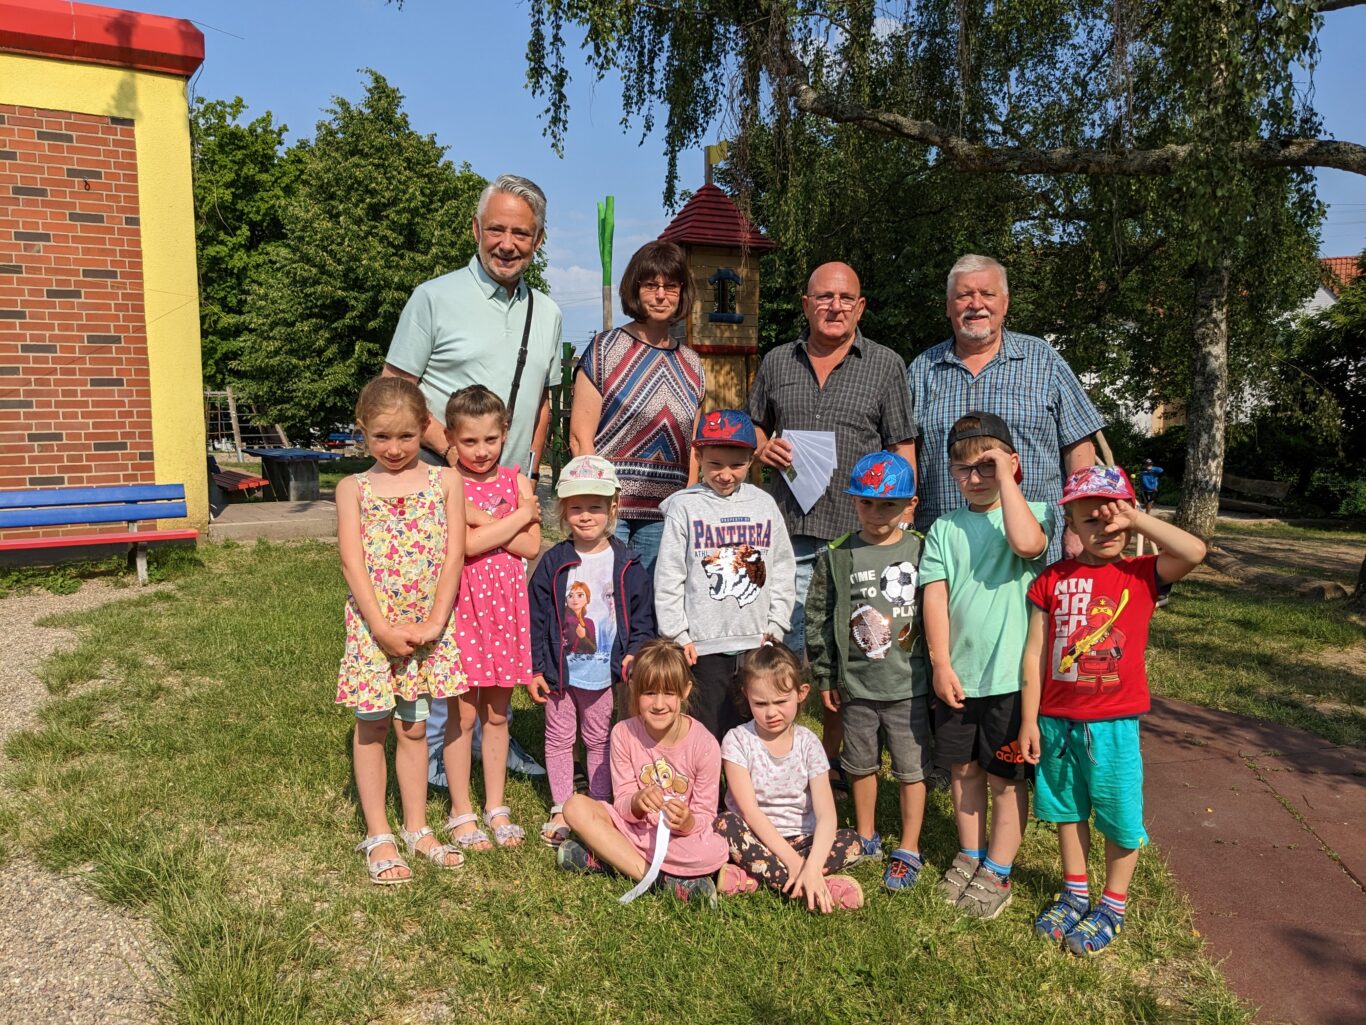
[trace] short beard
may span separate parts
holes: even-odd
[[[974,320],[969,322],[959,322],[958,336],[968,341],[980,342],[990,340],[995,333],[989,320],[983,321]],[[975,324],[983,324],[980,329],[974,328]]]

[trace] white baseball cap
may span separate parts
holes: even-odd
[[[620,486],[612,463],[599,455],[586,455],[573,458],[563,469],[557,483],[556,494],[560,499],[581,495],[597,495],[609,497],[616,495]]]

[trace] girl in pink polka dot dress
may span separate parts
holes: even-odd
[[[516,846],[524,840],[524,830],[512,823],[504,795],[509,738],[508,711],[513,687],[526,685],[531,681],[530,620],[524,561],[536,557],[540,547],[540,510],[531,481],[517,470],[499,464],[508,429],[508,414],[502,399],[478,384],[452,394],[446,409],[447,435],[463,481],[466,504],[466,558],[454,614],[454,630],[470,689],[451,702],[446,739],[451,812],[448,828],[454,841],[465,848],[490,849],[493,844],[478,822],[469,793],[472,756],[472,732],[477,718],[481,726],[485,797],[484,823],[499,846]]]

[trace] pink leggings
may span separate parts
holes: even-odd
[[[608,754],[614,692],[610,687],[596,691],[570,686],[563,686],[550,692],[545,709],[545,761],[553,804],[562,806],[573,793],[573,748],[577,733],[581,733],[586,751],[590,796],[598,800],[611,801],[611,781]]]

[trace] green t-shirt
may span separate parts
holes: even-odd
[[[894,545],[869,545],[856,534],[847,542],[852,561],[847,580],[833,582],[833,586],[846,588],[849,599],[847,658],[842,689],[851,698],[886,701],[903,699],[928,692],[928,678],[923,660],[922,623],[919,587],[920,538],[908,530]]]
[[[385,362],[417,376],[433,417],[444,426],[445,405],[452,393],[472,384],[483,384],[508,403],[527,314],[528,287],[523,280],[512,297],[489,276],[475,255],[466,267],[421,284],[413,292],[400,317]],[[543,390],[559,380],[561,351],[561,313],[556,303],[539,291],[534,298],[528,349],[513,420],[499,463],[533,474],[537,468],[526,466]]]
[[[965,506],[939,517],[929,529],[920,568],[922,586],[940,580],[947,581],[951,663],[967,697],[981,697],[1020,691],[1021,667],[1027,632],[1028,614],[1026,591],[1045,566],[1046,554],[1029,561],[1016,554],[1005,537],[1001,507],[980,514]],[[1051,535],[1053,515],[1050,504],[1030,502],[1029,506],[1047,535]]]

